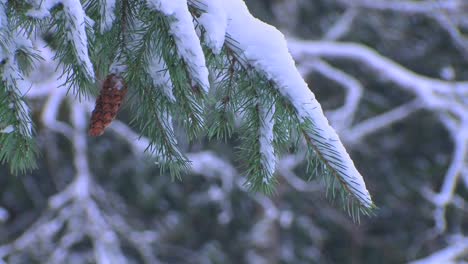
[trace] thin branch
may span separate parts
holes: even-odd
[[[468,238],[464,237],[459,239],[458,239],[452,243],[444,249],[437,251],[430,255],[422,259],[410,262],[409,264],[436,264],[447,263],[445,264],[454,263],[460,263],[456,260],[467,256],[468,252]]]
[[[365,137],[369,135],[377,132],[392,125],[397,122],[399,122],[409,117],[410,115],[418,110],[422,109],[422,105],[419,101],[415,100],[376,116],[372,117],[357,124],[353,126],[348,130],[343,132],[343,136],[345,141],[350,143],[354,143],[358,142]]]

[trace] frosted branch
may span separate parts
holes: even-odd
[[[377,11],[388,11],[402,13],[406,14],[421,15],[434,19],[449,35],[452,39],[455,45],[464,56],[468,58],[468,38],[461,33],[456,22],[462,22],[457,20],[458,17],[462,18],[466,16],[465,11],[467,6],[466,2],[460,0],[438,1],[386,1],[378,0],[380,1],[360,0],[351,2],[343,0],[337,0],[342,4],[349,7],[362,8]]]
[[[110,30],[111,29],[115,19],[115,7],[116,3],[115,0],[99,0],[100,21],[100,33],[102,34]]]
[[[181,0],[165,1],[157,0],[148,0],[148,6],[153,9],[161,12],[170,18],[170,31],[176,43],[178,54],[185,62],[194,81],[206,92],[207,92],[210,86],[208,78],[208,70],[206,66],[205,58],[200,41],[195,30],[191,15],[188,9],[187,0]]]
[[[227,24],[227,15],[224,9],[222,4],[218,1],[204,0],[199,0],[198,4],[203,5],[204,12],[198,19],[198,21],[202,27],[206,30],[206,43],[210,48],[214,54],[219,54],[224,44],[226,32]]]
[[[373,0],[355,0],[351,1],[343,0],[336,0],[340,3],[349,7],[357,7],[376,10],[384,11],[388,11],[401,12],[411,14],[425,14],[432,13],[440,11],[451,12],[456,12],[464,7],[465,5],[464,1],[460,0],[432,1],[428,0],[422,1],[410,1],[406,0],[402,1],[395,1]]]
[[[259,105],[258,109],[259,109],[260,126],[259,135],[261,162],[263,169],[265,173],[263,180],[263,184],[268,185],[272,184],[273,177],[276,167],[276,156],[273,143],[273,130],[275,122],[274,121],[275,107],[274,105],[269,108],[263,105]]]
[[[329,113],[330,120],[335,128],[340,131],[348,127],[353,123],[355,114],[360,103],[363,91],[364,90],[360,82],[352,76],[330,65],[322,60],[298,60],[298,68],[303,76],[305,76],[312,71],[315,71],[321,74],[325,77],[341,85],[345,89],[346,95],[344,104],[339,108]]]
[[[434,264],[447,263],[447,264],[451,263],[455,264],[456,263],[463,263],[457,261],[467,256],[468,248],[468,238],[463,237],[455,240],[449,246],[444,249],[438,251],[424,258],[414,261],[413,261],[408,264]]]
[[[294,189],[301,192],[315,192],[319,191],[322,187],[318,184],[314,184],[310,182],[307,182],[303,180],[298,176],[294,173],[294,168],[298,166],[299,164],[303,162],[305,155],[304,154],[300,155],[288,155],[279,159],[277,167],[279,175]]]
[[[387,58],[382,56],[370,48],[360,44],[319,41],[302,41],[294,39],[289,39],[289,47],[294,57],[305,57],[309,56],[312,58],[319,57],[340,58],[352,60],[360,62],[372,69],[384,79],[392,82],[398,85],[402,89],[418,96],[424,104],[426,108],[449,111],[459,117],[463,117],[466,110],[464,105],[453,101],[453,97],[461,94],[468,95],[468,82],[447,82],[417,74],[407,69]]]
[[[279,94],[293,106],[298,119],[305,125],[311,122],[309,129],[304,135],[320,157],[340,180],[355,198],[366,208],[372,208],[372,202],[363,180],[334,130],[329,125],[320,105],[297,70],[293,59],[288,51],[287,45],[283,35],[275,28],[258,20],[251,15],[243,1],[237,1],[226,2],[224,7],[230,21],[227,28],[227,33],[233,41],[227,42],[228,46],[237,52],[241,52],[240,59],[246,68],[251,66],[264,75],[273,83]],[[245,31],[245,22],[250,25],[249,31]]]
[[[348,130],[343,132],[344,137],[347,142],[359,142],[363,138],[380,130],[389,127],[395,123],[403,120],[409,117],[413,113],[423,107],[418,101],[413,101],[411,102],[395,108],[389,111],[360,122],[354,125]]]
[[[352,24],[358,13],[357,9],[353,8],[348,8],[344,13],[327,31],[324,36],[324,39],[329,40],[337,40],[341,38],[345,35],[351,30]]]
[[[153,56],[150,60],[147,70],[153,81],[154,86],[160,88],[162,92],[171,102],[175,102],[176,99],[173,93],[173,84],[170,77],[167,66],[163,58],[158,58],[157,56]]]

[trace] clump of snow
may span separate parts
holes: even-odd
[[[23,99],[20,101],[19,102],[19,118],[23,120],[27,120],[26,125],[21,125],[20,128],[19,132],[24,136],[28,137],[32,137],[32,122],[29,117],[30,109]]]
[[[70,29],[68,33],[68,37],[72,42],[75,49],[77,59],[80,61],[85,70],[85,72],[89,78],[94,79],[95,77],[94,73],[94,69],[89,57],[88,48],[88,43],[86,31],[86,22],[91,21],[90,17],[87,17],[79,0],[62,0],[62,4],[64,5],[64,11],[68,17],[67,22]]]
[[[152,56],[148,66],[147,70],[153,81],[154,86],[162,88],[163,93],[171,102],[175,102],[176,99],[173,93],[173,87],[172,82],[170,78],[166,64],[163,59],[156,56]]]
[[[1,130],[0,129],[0,133],[4,133],[8,134],[14,131],[14,127],[12,125],[8,125],[8,126],[4,128]]]
[[[180,8],[180,6],[186,4],[186,1],[180,0],[174,0],[170,1],[164,0],[148,0],[148,3],[147,1],[149,7],[160,11],[167,15],[173,15],[176,13],[176,9]]]
[[[101,17],[100,24],[100,33],[102,34],[108,31],[112,28],[113,23],[115,19],[115,0],[101,0],[99,4],[100,4],[100,13]]]
[[[7,17],[5,9],[6,0],[0,0],[0,31],[4,28],[8,27],[7,26]]]
[[[31,121],[29,117],[29,108],[23,100],[22,91],[27,91],[31,85],[25,81],[23,77],[16,61],[14,55],[18,47],[25,44],[21,42],[21,38],[19,38],[20,42],[18,43],[8,43],[9,45],[6,50],[6,54],[3,55],[6,62],[3,68],[2,81],[4,82],[6,90],[15,94],[18,99],[8,105],[15,111],[16,119],[22,121],[18,128],[20,134],[27,137],[32,137],[32,128]],[[13,132],[13,130],[7,126],[7,131]]]
[[[7,221],[10,215],[8,211],[4,208],[0,207],[0,222],[2,222],[2,223]]]
[[[27,15],[34,18],[38,19],[42,19],[50,16],[50,14],[49,10],[53,8],[53,7],[61,2],[60,0],[36,0],[32,2],[34,2],[35,8],[32,9],[27,12]]]
[[[198,21],[205,30],[207,34],[206,35],[206,43],[211,50],[212,50],[215,55],[220,53],[224,43],[227,26],[227,15],[224,9],[221,1],[201,0],[200,3],[204,5],[204,13],[199,17]]]
[[[186,0],[173,0],[169,1],[165,0],[147,0],[148,6],[151,8],[161,12],[167,16],[171,17],[170,27],[170,31],[176,43],[178,55],[184,60],[192,77],[201,87],[206,92],[208,92],[209,85],[208,72],[203,51],[190,14]]]
[[[275,107],[274,105],[270,108],[263,106],[259,107],[259,115],[261,124],[260,131],[260,141],[259,139],[260,146],[260,150],[262,165],[266,172],[266,177],[263,178],[263,184],[270,184],[274,174],[276,166],[276,158],[273,141],[274,137],[273,131],[274,125],[274,119]]]
[[[88,40],[86,32],[86,28],[88,24],[92,24],[93,22],[86,14],[79,0],[43,0],[38,8],[31,9],[27,13],[28,16],[39,19],[42,19],[51,16],[49,10],[59,3],[63,4],[63,11],[66,17],[66,28],[69,29],[67,36],[73,45],[76,57],[83,68],[85,73],[89,78],[94,80],[95,77],[93,65],[89,57],[88,46]]]

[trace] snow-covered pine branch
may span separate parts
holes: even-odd
[[[10,171],[14,174],[23,173],[27,170],[36,166],[35,159],[36,145],[32,138],[33,134],[32,124],[29,106],[25,103],[24,94],[29,88],[29,83],[23,80],[23,75],[28,73],[32,63],[31,59],[34,57],[34,52],[30,41],[23,36],[21,32],[11,29],[5,13],[6,3],[0,2],[0,38],[0,162],[10,164]]]
[[[192,21],[193,19],[189,11],[186,0],[176,0],[172,1],[162,0],[148,0],[148,6],[153,9],[157,10],[165,15],[169,24],[169,31],[173,38],[177,47],[178,56],[180,56],[186,64],[186,66],[194,82],[207,92],[209,87],[208,76],[208,69],[206,68],[205,57],[202,50],[201,44]]]
[[[286,103],[292,106],[298,121],[302,124],[299,129],[309,145],[319,157],[319,162],[330,170],[333,177],[337,177],[343,187],[355,197],[364,208],[372,208],[373,204],[362,177],[357,170],[334,130],[330,126],[322,111],[321,107],[294,65],[294,61],[288,51],[287,45],[283,35],[275,28],[253,17],[249,12],[243,1],[230,1],[221,5],[215,5],[208,1],[191,1],[195,6],[207,12],[215,12],[225,14],[229,22],[226,28],[227,42],[227,48],[233,50],[243,67],[251,71],[256,71],[263,75],[269,83],[274,83],[271,87],[276,90],[269,93],[278,93]],[[218,35],[223,29],[224,24],[222,22],[218,28],[205,29],[208,35],[206,39],[219,39]],[[268,89],[268,85],[264,85],[261,89]],[[249,30],[244,30],[248,26]]]
[[[220,1],[196,0],[141,0],[137,1],[89,0],[83,4],[77,0],[45,0],[32,6],[25,2],[21,10],[25,10],[30,22],[25,24],[30,39],[37,38],[30,32],[50,34],[49,43],[56,51],[55,57],[67,80],[64,85],[73,90],[75,95],[89,95],[95,92],[95,78],[103,79],[111,73],[121,75],[129,88],[132,121],[149,141],[147,150],[159,158],[160,166],[169,168],[172,175],[179,175],[182,170],[188,168],[188,161],[175,136],[175,124],[180,124],[185,130],[189,141],[197,138],[208,130],[208,136],[230,137],[239,120],[242,143],[241,152],[246,164],[247,183],[252,189],[270,192],[275,182],[274,175],[277,160],[282,151],[292,145],[298,136],[303,139],[308,149],[311,174],[324,173],[331,182],[337,181],[350,204],[356,204],[366,213],[374,207],[362,177],[357,170],[335,131],[330,127],[320,105],[296,68],[283,35],[275,28],[253,17],[242,0]],[[206,111],[211,101],[206,98],[214,94],[213,118],[207,130]],[[14,15],[21,15],[15,10]]]
[[[94,66],[91,60],[89,51],[92,38],[88,40],[88,35],[94,36],[94,22],[88,17],[84,8],[79,0],[45,0],[40,2],[40,6],[32,7],[26,14],[34,21],[44,23],[48,33],[54,34],[50,44],[56,49],[56,58],[63,67],[63,72],[67,77],[67,86],[74,88],[74,93],[80,96],[88,96],[95,82],[95,73]],[[38,25],[32,24],[31,32],[38,30]]]
[[[116,18],[115,13],[115,9],[116,1],[114,0],[100,0],[99,2],[100,18],[100,26],[99,31],[102,35],[103,34],[111,29],[115,19]]]

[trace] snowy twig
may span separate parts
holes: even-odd
[[[351,7],[357,7],[375,10],[401,12],[411,14],[427,14],[440,11],[451,12],[449,13],[456,12],[463,9],[466,5],[463,0],[456,0],[434,1],[429,0],[419,1],[410,1],[406,0],[400,1],[371,0],[355,0],[351,1],[343,0],[336,0],[340,3],[346,6]]]
[[[277,167],[279,175],[294,189],[301,192],[316,192],[321,190],[323,187],[318,184],[314,184],[303,180],[294,173],[294,168],[300,164],[304,159],[305,155],[288,155],[283,157],[278,161],[278,165]]]
[[[377,132],[382,129],[390,127],[393,124],[409,117],[413,113],[423,107],[419,101],[412,101],[382,114],[370,118],[353,125],[350,129],[343,132],[345,142],[354,143],[359,142],[363,138],[370,134]]]
[[[346,96],[344,104],[339,108],[329,112],[329,118],[335,129],[340,132],[342,130],[349,127],[353,123],[355,114],[360,103],[363,91],[364,90],[360,82],[352,76],[334,67],[322,60],[316,59],[318,60],[298,60],[298,68],[304,76],[305,76],[312,71],[316,71],[325,77],[341,85],[346,90]]]
[[[468,59],[468,37],[463,35],[459,29],[456,21],[458,17],[466,17],[468,5],[463,0],[429,1],[386,1],[380,0],[376,1],[368,0],[359,0],[355,1],[337,0],[342,4],[348,7],[361,8],[379,11],[388,11],[408,14],[413,15],[422,15],[435,20],[449,35],[455,45],[464,56]]]
[[[344,36],[351,30],[353,21],[359,13],[357,9],[353,8],[348,8],[344,13],[327,31],[324,36],[324,39],[329,41],[333,40],[337,40],[343,37]]]
[[[456,260],[466,257],[468,254],[468,238],[464,237],[456,240],[447,247],[432,254],[424,258],[414,261],[413,261],[408,264],[439,264],[443,263],[448,264],[463,263]]]

